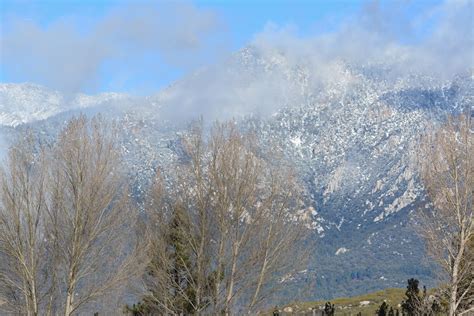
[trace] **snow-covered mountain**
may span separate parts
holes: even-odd
[[[332,62],[320,70],[304,60],[297,60],[279,51],[263,52],[255,47],[249,47],[237,53],[224,63],[203,69],[177,82],[154,96],[139,98],[110,93],[93,96],[79,95],[69,99],[56,92],[31,84],[0,84],[0,135],[9,139],[25,125],[40,130],[46,135],[54,134],[67,117],[86,109],[90,114],[100,112],[120,120],[123,133],[123,148],[130,168],[136,194],[139,199],[158,167],[164,167],[180,156],[179,134],[185,122],[200,115],[210,119],[237,118],[243,128],[253,128],[261,137],[262,144],[280,147],[296,167],[308,190],[308,213],[313,219],[312,227],[317,245],[309,268],[290,279],[292,291],[310,286],[312,298],[352,295],[380,288],[404,286],[407,278],[418,277],[425,284],[434,284],[436,277],[430,263],[423,255],[423,246],[410,227],[411,214],[417,207],[426,207],[422,187],[417,177],[415,158],[417,141],[427,126],[441,122],[447,113],[456,113],[474,105],[474,87],[471,73],[462,74],[450,81],[441,82],[420,74],[397,76],[388,65],[350,65],[341,60]]]
[[[77,94],[73,96],[67,96],[60,93],[35,84],[28,83],[22,84],[7,84],[2,83],[0,86],[0,125],[7,126],[19,126],[17,125],[43,120],[66,111],[78,109],[83,109],[113,103],[122,102],[128,98],[126,94],[110,93],[104,93],[94,96],[90,96],[83,94]]]

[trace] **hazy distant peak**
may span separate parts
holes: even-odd
[[[43,86],[31,83],[0,83],[0,125],[9,126],[15,126],[40,120],[43,120],[65,111],[93,106],[126,99],[128,96],[125,94],[109,92],[95,95],[77,94],[71,96],[67,96],[57,91],[55,91]]]

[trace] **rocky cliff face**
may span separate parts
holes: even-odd
[[[311,229],[317,242],[310,265],[299,274],[282,281],[289,283],[288,291],[309,290],[312,299],[360,294],[375,289],[403,286],[409,277],[419,278],[426,284],[434,284],[436,277],[433,267],[425,257],[422,244],[411,229],[411,212],[427,204],[416,171],[417,142],[427,128],[442,121],[446,114],[459,112],[474,105],[472,73],[461,75],[448,82],[439,82],[431,78],[415,74],[397,77],[387,65],[349,65],[339,60],[325,68],[323,79],[303,59],[297,62],[278,52],[264,54],[255,47],[250,47],[237,53],[224,63],[201,70],[185,78],[154,96],[139,98],[111,93],[94,96],[81,95],[68,98],[56,92],[34,85],[1,84],[0,89],[0,131],[0,146],[5,147],[19,130],[27,126],[41,131],[44,138],[53,135],[69,116],[82,112],[91,115],[99,112],[120,122],[122,133],[122,143],[137,199],[141,199],[157,168],[164,168],[181,156],[179,137],[187,120],[202,115],[209,120],[235,118],[244,129],[253,129],[261,138],[262,144],[270,149],[282,150],[289,161],[295,165],[308,191],[308,213],[312,219]]]

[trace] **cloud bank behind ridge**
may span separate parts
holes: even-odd
[[[334,84],[350,86],[358,79],[345,76],[344,65],[367,66],[383,66],[384,79],[394,84],[415,74],[425,76],[439,85],[459,74],[474,70],[474,2],[467,0],[448,0],[435,5],[426,5],[414,11],[413,6],[418,2],[370,2],[356,15],[347,18],[334,30],[317,29],[302,36],[296,26],[275,24],[269,21],[263,31],[255,34],[249,45],[258,56],[273,63],[273,67],[283,71],[263,72],[242,71],[238,67],[218,61],[225,45],[225,21],[214,11],[187,4],[158,6],[154,5],[136,5],[115,10],[101,19],[90,30],[78,30],[70,19],[57,21],[45,28],[31,22],[14,20],[1,40],[3,63],[22,72],[31,72],[32,80],[36,79],[64,92],[76,92],[96,84],[105,65],[112,60],[134,65],[135,60],[145,58],[158,59],[166,64],[193,70],[205,60],[207,64],[213,64],[189,75],[161,95],[164,116],[172,120],[182,119],[187,120],[200,116],[211,119],[226,119],[250,113],[270,115],[281,106],[300,104],[308,91],[318,91]],[[292,82],[284,71],[301,66],[307,70],[306,91],[302,91],[298,82]],[[423,84],[414,80],[413,84]]]
[[[254,72],[230,65],[221,65],[205,69],[195,76],[190,76],[178,84],[180,89],[171,89],[165,103],[165,115],[175,120],[184,117],[188,120],[200,115],[211,119],[227,119],[251,113],[270,115],[283,106],[301,105],[305,100],[305,94],[335,88],[350,91],[351,87],[358,84],[359,78],[347,73],[347,66],[372,68],[381,72],[382,79],[394,87],[401,82],[409,80],[412,87],[427,84],[442,85],[457,75],[471,73],[474,68],[474,1],[453,0],[424,8],[415,15],[409,5],[392,4],[383,6],[377,2],[371,2],[357,15],[343,21],[336,31],[316,30],[313,35],[300,36],[298,29],[291,25],[279,25],[269,22],[263,31],[256,34],[250,44],[253,54],[270,63]],[[304,78],[291,77],[285,71],[304,67]]]

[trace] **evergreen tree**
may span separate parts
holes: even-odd
[[[395,316],[395,313],[392,307],[390,307],[390,309],[388,313],[388,316]]]
[[[431,309],[433,313],[433,315],[441,315],[441,314],[443,310],[438,300],[439,299],[434,299],[431,305]]]
[[[443,313],[443,309],[439,302],[439,298],[432,296],[428,295],[426,286],[423,287],[423,291],[421,294],[418,285],[419,287],[419,281],[415,279],[409,279],[408,282],[407,290],[405,294],[406,298],[402,303],[402,315],[412,316],[416,316],[420,315],[427,316],[441,315]]]
[[[335,312],[335,308],[334,304],[331,304],[331,302],[326,302],[324,309],[324,311],[325,315],[330,316],[334,316]]]
[[[273,316],[280,316],[280,312],[277,306],[276,305],[273,311]]]
[[[416,279],[412,278],[408,280],[407,291],[405,292],[406,298],[402,303],[402,311],[408,316],[415,316],[420,314],[421,303],[422,299],[420,295],[420,291],[418,287],[420,282]]]
[[[385,302],[384,301],[376,312],[378,316],[387,316],[388,314],[388,307],[389,307],[387,303]]]
[[[136,304],[131,305],[133,306],[126,305],[123,311],[124,314],[132,316],[138,316],[151,315],[151,311],[146,305],[141,302],[140,302]]]
[[[123,312],[129,315],[136,316],[152,315],[161,314],[164,309],[177,315],[186,314],[192,314],[196,305],[194,291],[194,287],[190,285],[189,275],[195,272],[190,270],[193,265],[192,251],[186,235],[190,229],[188,216],[178,204],[172,207],[172,213],[169,219],[163,219],[162,227],[159,227],[159,234],[163,234],[161,240],[165,244],[160,246],[164,254],[152,258],[146,272],[152,282],[156,280],[166,284],[161,287],[161,291],[157,291],[153,283],[151,283],[148,289],[150,294],[144,296],[140,302],[131,306],[126,306]],[[169,268],[166,274],[158,272],[155,268],[157,266],[165,266]],[[167,303],[166,307],[156,303],[158,301]]]
[[[191,266],[191,252],[190,245],[185,235],[189,230],[189,222],[185,213],[180,206],[175,207],[173,216],[169,225],[168,238],[171,259],[173,264],[171,268],[170,275],[174,280],[173,284],[176,286],[175,292],[184,290],[187,294],[186,296],[189,300],[185,300],[181,294],[177,293],[176,292],[174,306],[178,307],[178,313],[189,313],[193,311],[194,298],[193,287],[189,286],[189,278],[187,278],[188,271]]]

